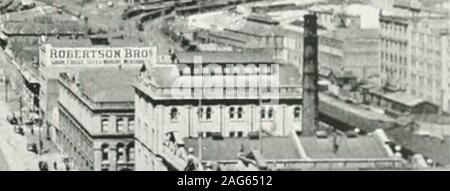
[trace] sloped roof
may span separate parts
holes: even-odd
[[[375,94],[389,100],[406,105],[407,106],[413,107],[426,101],[421,98],[402,92],[384,92],[380,90],[377,91],[373,92]]]
[[[444,140],[427,136],[419,135],[411,131],[406,128],[398,127],[399,128],[385,129],[386,133],[391,140],[395,143],[400,145],[403,147],[416,153],[419,153],[425,156],[430,158],[436,162],[443,165],[450,165],[450,145],[448,137]]]
[[[80,87],[86,96],[95,102],[134,102],[134,91],[132,85],[139,72],[138,68],[129,69],[121,68],[123,69],[106,67],[104,68],[91,68],[85,69],[80,71],[78,77],[80,83]]]
[[[375,159],[388,158],[390,157],[384,147],[384,145],[373,136],[360,136],[353,138],[348,138],[345,136],[337,136],[336,140],[338,147],[337,152],[333,152],[334,148],[333,137],[323,138],[310,137],[300,136],[299,138],[302,145],[305,150],[306,155],[312,159]]]
[[[215,161],[220,160],[238,160],[238,154],[242,147],[244,148],[244,152],[248,152],[252,150],[260,150],[260,139],[238,138],[227,138],[220,140],[214,140],[209,138],[201,139],[202,143],[202,160],[211,160]],[[295,147],[293,142],[290,138],[286,137],[265,137],[262,139],[263,157],[268,160],[285,159],[299,159],[300,156],[298,155]],[[190,147],[194,148],[194,155],[198,157],[198,139],[191,138],[187,138],[183,140],[187,149]]]

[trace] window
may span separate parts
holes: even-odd
[[[261,108],[261,119],[265,119],[265,115],[266,117],[265,112],[265,108]]]
[[[104,117],[101,119],[101,131],[104,132],[108,132],[108,128],[109,124],[108,118]]]
[[[107,144],[102,144],[101,148],[102,156],[102,161],[109,161],[109,145]]]
[[[133,161],[135,160],[135,156],[134,143],[132,142],[128,144],[127,149],[127,161]]]
[[[229,117],[230,119],[234,119],[235,113],[235,108],[234,107],[230,107],[229,110]]]
[[[206,120],[210,120],[211,119],[211,115],[212,111],[211,107],[207,107],[206,110]]]
[[[212,111],[211,107],[206,107],[206,111],[205,108],[201,107],[200,109],[199,107],[199,119],[205,120],[209,120],[211,119]]]
[[[270,106],[268,113],[268,118],[271,119],[273,118],[274,113],[274,109],[271,107]]]
[[[242,119],[243,109],[242,107],[238,107],[237,113],[237,117],[238,119]]]
[[[135,123],[134,118],[129,118],[128,125],[128,127],[130,131],[134,131],[134,129]]]
[[[229,132],[229,137],[234,137],[235,136],[235,132],[234,131],[230,131],[232,132]]]
[[[177,120],[178,116],[178,112],[177,108],[172,108],[170,114],[170,118],[172,121]]]
[[[243,133],[244,132],[241,131],[237,132],[237,137],[243,137]]]
[[[298,106],[294,108],[294,119],[300,119],[301,115],[301,108]]]
[[[124,118],[120,117],[119,116],[116,120],[116,128],[117,132],[123,132],[124,130],[124,125],[125,127],[124,122]]]
[[[117,161],[125,161],[125,147],[123,143],[118,143],[116,149],[117,157]]]

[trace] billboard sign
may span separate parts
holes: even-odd
[[[41,49],[41,60],[43,65],[62,66],[79,66],[84,65],[88,66],[107,65],[135,65],[150,64],[156,62],[156,47],[53,47],[44,45],[45,47]]]

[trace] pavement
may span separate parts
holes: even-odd
[[[8,171],[10,170],[8,164],[8,162],[6,160],[4,155],[1,151],[0,149],[0,171]]]
[[[19,109],[19,100],[17,92],[18,87],[12,88],[14,87],[9,86],[8,91],[8,102],[5,102],[5,87],[3,82],[0,83],[0,153],[1,151],[0,160],[0,171],[1,169],[16,171],[35,171],[39,170],[38,165],[39,161],[46,161],[49,165],[49,167],[53,167],[53,162],[62,163],[63,156],[61,155],[52,141],[45,139],[46,132],[41,128],[34,127],[34,133],[32,134],[30,128],[24,127],[25,135],[21,135],[14,132],[14,127],[5,119],[14,111],[16,114]],[[46,152],[41,155],[36,154],[27,150],[28,143],[36,143],[39,147],[39,134],[43,143],[43,147]],[[6,70],[11,70],[15,67],[12,61],[8,59],[3,50],[0,50],[0,66]],[[25,111],[22,116],[27,116]],[[6,71],[6,73],[11,73],[10,71]],[[53,171],[58,169],[49,169]],[[61,167],[64,165],[57,165]],[[14,83],[10,83],[11,86]],[[17,86],[21,86],[18,83]]]
[[[4,101],[4,96],[0,96],[1,101],[0,102],[0,149],[7,164],[9,170],[18,171],[35,171],[39,170],[37,160],[38,162],[38,157],[33,153],[26,150],[27,141],[25,137],[18,134],[14,133],[14,128],[6,119],[11,112],[8,107],[8,104]],[[1,93],[4,94],[3,90]]]

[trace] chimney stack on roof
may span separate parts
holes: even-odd
[[[314,14],[309,14],[304,16],[304,36],[303,73],[303,107],[302,134],[305,135],[315,135],[316,130],[318,130],[318,105],[319,101],[318,94],[318,53],[317,16]]]

